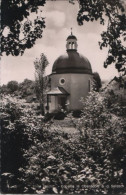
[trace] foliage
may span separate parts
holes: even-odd
[[[66,115],[64,112],[60,111],[56,113],[54,117],[54,119],[59,120],[65,120],[63,119],[67,116]]]
[[[20,182],[18,181],[18,177],[20,177],[20,173],[19,173],[18,169],[26,164],[25,158],[23,156],[25,150],[29,150],[27,149],[33,144],[34,136],[38,136],[37,131],[41,131],[41,135],[44,127],[43,117],[40,117],[42,116],[36,114],[37,110],[36,109],[36,104],[32,103],[33,104],[29,104],[24,100],[18,99],[9,95],[7,96],[3,96],[2,98],[1,111],[2,112],[1,117],[1,123],[2,133],[1,131],[2,139],[1,145],[2,153],[1,155],[2,159],[1,165],[2,167],[2,191],[5,193],[18,192],[18,194],[21,189],[20,186]],[[46,123],[45,128],[46,129],[48,125]]]
[[[11,94],[12,95],[19,97],[21,100],[21,98],[25,99],[28,103],[37,102],[37,100],[35,90],[35,81],[29,80],[30,79],[25,79],[23,82],[19,83],[18,83],[15,81],[11,81],[6,85],[2,85],[1,88],[1,93],[5,95]]]
[[[2,160],[2,173],[4,185],[4,193],[20,193],[63,194],[114,194],[118,193],[123,194],[126,188],[126,183],[125,179],[126,175],[126,132],[125,128],[126,124],[126,120],[122,115],[122,108],[120,104],[117,105],[117,101],[116,97],[106,90],[105,92],[90,92],[89,97],[83,102],[84,106],[82,111],[81,118],[77,119],[73,118],[75,124],[77,129],[77,133],[67,133],[51,125],[53,121],[44,124],[45,117],[36,114],[36,103],[28,104],[26,101],[9,96],[2,96],[2,112],[2,149],[3,153]],[[16,179],[12,180],[13,174]],[[16,154],[20,160],[17,161]],[[16,163],[20,163],[17,166]]]
[[[123,105],[125,106],[126,104],[126,76],[121,76],[123,77],[119,76],[121,77],[114,77],[110,82],[105,85],[103,89],[100,90],[106,91],[106,94],[107,92],[109,102],[112,102],[113,106],[116,103],[118,103],[118,106],[115,107],[119,107],[120,105],[120,111]],[[125,114],[123,115],[122,113],[122,117],[123,116],[126,116],[126,112],[123,108],[123,110]]]
[[[21,97],[21,98],[25,98],[28,103],[33,102],[33,100],[36,96],[35,91],[35,82],[31,80],[27,79],[26,79],[21,83],[19,85],[19,89],[17,95]]]
[[[1,13],[2,11],[1,20],[1,35],[2,33],[1,42],[1,50],[2,52],[6,52],[6,55],[13,54],[11,55],[18,56],[20,53],[21,55],[24,53],[25,49],[28,49],[32,47],[37,39],[42,37],[43,28],[45,28],[45,22],[43,17],[39,16],[39,8],[45,4],[45,0],[15,0],[17,1],[9,0],[2,0],[1,5]],[[36,14],[36,17],[33,22],[29,16],[33,13]]]
[[[2,12],[1,21],[2,35],[1,44],[2,42],[1,48],[2,52],[6,52],[6,56],[10,54],[17,56],[20,54],[23,54],[26,48],[30,48],[34,45],[36,40],[42,37],[43,29],[45,27],[45,23],[44,18],[38,13],[42,11],[39,10],[40,7],[45,5],[46,0],[28,0],[22,1],[24,0],[17,1],[9,0],[2,0],[1,5]],[[80,8],[78,13],[77,20],[79,25],[83,25],[83,22],[95,21],[100,20],[100,24],[104,24],[107,16],[107,30],[101,34],[102,42],[99,42],[100,48],[108,47],[108,56],[104,64],[105,69],[109,64],[114,64],[116,69],[124,74],[125,74],[126,70],[125,66],[126,64],[126,48],[124,42],[126,39],[126,25],[125,4],[125,0],[88,0],[82,1],[84,0],[78,0]],[[32,21],[29,16],[33,13],[36,13],[37,18]],[[68,1],[74,4],[74,0],[70,0]]]
[[[117,124],[119,119],[121,122],[121,118],[118,118],[118,116],[122,116],[121,113],[122,109],[126,109],[124,108],[121,109],[121,102],[118,102],[118,96],[117,96],[110,90],[107,91],[107,90],[100,93],[93,91],[94,92],[90,92],[89,96],[85,99],[82,98],[83,108],[82,112],[83,112],[79,121],[79,122],[83,127],[84,131],[89,132],[89,128],[91,132],[93,130],[91,129],[110,128],[112,129],[111,125],[113,125],[114,124],[116,128],[115,122]],[[117,109],[118,107],[118,111],[117,113]],[[82,127],[81,130],[82,132]],[[82,121],[82,125],[81,123]]]
[[[80,8],[77,19],[79,24],[79,25],[83,25],[83,22],[87,22],[91,21],[92,22],[96,20],[100,20],[100,24],[105,24],[106,18],[107,16],[107,30],[105,31],[101,34],[102,40],[103,41],[99,43],[101,49],[105,47],[108,47],[108,56],[104,64],[104,67],[107,68],[107,66],[114,63],[116,69],[124,74],[126,73],[126,66],[125,68],[126,62],[126,47],[124,46],[124,42],[126,39],[126,28],[125,1],[119,0],[92,0],[88,0],[82,1],[84,0],[79,0]]]
[[[54,130],[44,131],[44,139],[35,138],[33,146],[29,150],[24,153],[28,163],[26,167],[19,168],[23,175],[21,180],[24,186],[24,193],[59,193],[63,194],[78,193],[98,193],[102,194],[113,193],[124,193],[126,185],[125,181],[126,171],[125,167],[126,157],[126,133],[125,129],[126,121],[122,118],[114,113],[113,106],[109,104],[109,100],[108,95],[92,92],[84,104],[84,109],[81,117],[76,124],[77,129],[80,130],[80,137],[66,133]]]
[[[44,105],[46,101],[46,91],[48,84],[49,80],[48,77],[45,77],[45,70],[47,66],[49,63],[46,56],[42,53],[40,57],[40,59],[36,59],[34,62],[35,69],[35,73],[36,89],[36,94],[38,98],[40,103],[41,111],[42,115],[45,115],[45,111],[44,106],[46,105]]]
[[[9,88],[10,92],[13,92],[17,90],[18,88],[18,82],[16,81],[10,81],[9,83],[8,81],[7,87]]]
[[[121,185],[126,187],[125,177],[126,173],[125,165],[126,159],[126,149],[125,151],[126,143],[126,132],[125,128],[126,124],[126,119],[122,118],[122,109],[126,110],[126,107],[122,107],[114,101],[114,97],[106,91],[101,93],[93,92],[92,91],[86,100],[82,99],[83,105],[83,112],[80,118],[76,124],[77,129],[80,131],[81,138],[85,147],[87,156],[91,156],[91,158],[95,161],[95,165],[99,167],[97,170],[99,180],[95,179],[100,182],[101,182],[101,186],[108,186],[109,194],[112,189],[112,185]],[[107,193],[107,190],[104,191]]]
[[[15,181],[17,184],[16,175],[19,174],[18,169],[22,164],[23,163],[22,152],[23,142],[27,141],[26,137],[22,128],[20,128],[20,124],[19,122],[20,116],[22,113],[22,111],[20,103],[24,103],[20,101],[19,105],[18,103],[17,105],[17,101],[9,96],[3,96],[2,98],[1,111],[2,112],[1,117],[1,127],[2,129],[1,134],[2,138],[1,145],[1,151],[2,149],[1,157],[2,161],[1,162],[2,182],[2,192],[6,192],[10,193],[12,191],[11,190],[15,192],[16,188]],[[14,190],[13,187],[13,186],[15,186]]]
[[[82,111],[80,110],[75,110],[74,112],[73,110],[72,116],[76,118],[80,118]]]
[[[95,73],[94,71],[93,76],[95,87],[95,91],[99,91],[99,90],[102,86],[100,75],[96,72]]]
[[[10,92],[10,91],[7,86],[8,85],[3,84],[5,85],[0,86],[1,95],[2,94],[9,94]]]

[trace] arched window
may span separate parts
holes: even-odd
[[[91,80],[89,78],[88,83],[88,89],[90,93],[91,90]]]
[[[72,42],[72,49],[75,49],[75,44],[76,43]]]
[[[69,42],[69,49],[71,49],[71,42]]]

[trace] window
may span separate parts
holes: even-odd
[[[72,49],[75,49],[75,45],[73,41],[72,44]]]
[[[69,49],[71,49],[71,42],[69,42]]]
[[[59,84],[64,85],[65,84],[65,80],[66,79],[62,78],[59,80]]]
[[[91,80],[89,78],[88,85],[89,93],[91,90]]]

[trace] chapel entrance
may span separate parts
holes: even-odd
[[[62,109],[66,109],[66,102],[67,98],[64,96],[59,96],[58,99],[58,103],[61,107]]]
[[[63,87],[58,87],[51,89],[47,94],[47,106],[48,112],[52,112],[56,111],[60,109],[64,109],[65,111],[67,108],[67,104],[66,106],[67,100],[67,96],[70,95]],[[49,98],[50,96],[50,100],[49,102]]]

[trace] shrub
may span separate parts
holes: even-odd
[[[93,75],[94,83],[95,91],[97,91],[97,93],[102,86],[100,75],[96,72],[94,72]]]
[[[83,104],[83,108],[81,117],[77,122],[76,126],[80,133],[80,139],[85,146],[86,155],[92,159],[95,163],[97,174],[98,177],[95,177],[97,183],[98,181],[104,186],[110,185],[107,190],[104,187],[105,193],[110,192],[115,190],[110,187],[113,185],[118,185],[123,186],[122,190],[126,184],[124,177],[126,174],[125,164],[126,156],[126,149],[125,151],[126,143],[126,132],[125,128],[126,124],[126,120],[118,115],[114,110],[115,103],[108,106],[109,98],[104,92],[100,93],[95,92],[91,92],[89,96],[87,97],[86,101],[82,100]]]
[[[115,103],[108,106],[108,95],[104,93],[91,92],[87,100],[83,102],[84,107],[80,118],[76,120],[76,127],[78,131],[78,134],[70,133],[65,133],[57,128],[50,128],[52,123],[43,121],[47,119],[40,115],[37,115],[33,104],[26,104],[25,101],[9,97],[3,97],[3,104],[2,108],[3,113],[2,117],[3,125],[3,135],[2,150],[5,156],[3,163],[7,160],[8,164],[2,173],[2,177],[5,179],[4,183],[5,193],[21,193],[62,194],[113,194],[117,193],[124,194],[126,183],[125,179],[126,175],[126,129],[125,131],[126,121],[117,112],[113,110]],[[14,109],[17,109],[16,113],[20,113],[17,119],[15,114],[11,122],[11,117]],[[13,175],[18,179],[19,183],[15,180],[13,180]],[[18,150],[16,154],[14,149],[15,145]],[[10,169],[9,163],[12,165],[12,161],[14,165]],[[120,186],[118,189],[113,187],[114,185]],[[13,158],[10,157],[8,153],[13,154]],[[7,182],[9,182],[9,188],[7,191]],[[15,162],[20,164],[16,165],[14,172]],[[12,110],[11,105],[15,105]],[[19,160],[17,160],[16,156],[17,154]],[[17,189],[14,189],[15,184]],[[48,114],[47,118],[51,116]]]
[[[2,139],[1,145],[2,153],[1,155],[2,159],[1,165],[2,173],[2,192],[7,193],[19,192],[20,188],[20,184],[17,179],[21,176],[18,169],[26,164],[27,160],[23,156],[24,152],[28,150],[29,148],[33,143],[35,138],[38,137],[43,140],[43,134],[42,132],[43,128],[48,128],[48,125],[45,126],[43,119],[44,118],[39,115],[37,115],[33,104],[26,104],[24,100],[20,100],[9,95],[7,96],[3,96],[2,99],[1,109],[2,113],[1,117],[1,121],[2,133],[1,131]],[[11,178],[10,175],[13,175],[13,183]],[[13,189],[13,186],[16,186],[16,189]],[[8,185],[8,181],[10,182],[9,187]]]
[[[64,119],[66,116],[67,115],[63,112],[59,112],[55,114],[54,119],[59,120],[64,120]]]
[[[80,117],[82,113],[82,111],[80,110],[75,110],[74,112],[73,110],[72,116],[76,118],[80,118]]]
[[[1,118],[1,127],[2,129],[1,134],[2,138],[1,143],[1,151],[2,149],[1,156],[1,160],[2,184],[2,192],[7,193],[16,192],[17,185],[18,181],[17,180],[17,176],[19,173],[18,169],[24,162],[22,148],[24,148],[23,143],[27,142],[27,135],[24,134],[24,128],[20,122],[20,118],[22,113],[21,107],[19,102],[17,105],[16,99],[11,97],[12,96],[4,96],[2,99],[2,105],[1,109],[2,113]]]
[[[77,193],[98,194],[107,194],[124,193],[126,184],[125,180],[126,172],[125,164],[126,160],[126,134],[125,127],[126,123],[123,119],[111,112],[112,108],[109,110],[107,106],[107,100],[104,94],[100,94],[93,91],[89,96],[86,101],[83,102],[84,106],[81,118],[78,119],[77,128],[80,132],[80,137],[74,137],[74,135],[67,134],[67,137],[60,131],[44,130],[41,140],[39,136],[34,139],[33,146],[29,148],[29,150],[25,151],[25,157],[28,163],[27,166],[20,169],[23,175],[21,179],[25,193],[44,193],[51,194],[49,193],[70,194]],[[111,186],[120,186],[118,189]]]
[[[49,121],[54,118],[55,114],[56,113],[46,113],[44,119],[45,122]]]
[[[18,88],[18,82],[16,81],[12,81],[8,82],[7,86],[11,93],[12,92],[13,92],[17,90]]]

